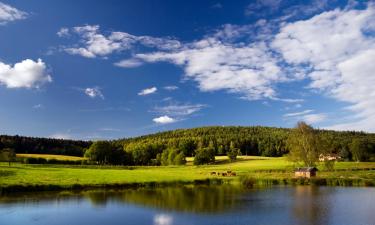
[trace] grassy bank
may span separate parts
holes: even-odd
[[[0,189],[9,191],[21,189],[24,190],[67,189],[89,187],[96,187],[138,185],[149,185],[175,183],[191,183],[210,180],[238,181],[240,176],[250,177],[259,181],[291,184],[300,182],[302,181],[294,182],[293,166],[284,158],[242,156],[235,162],[231,163],[224,157],[217,157],[217,161],[215,165],[199,166],[193,166],[189,157],[187,165],[183,166],[153,167],[126,167],[81,165],[32,165],[15,163],[10,167],[5,163],[0,163]],[[375,184],[375,163],[338,162],[336,166],[337,171],[331,172],[322,171],[318,172],[318,179],[326,180],[320,184],[334,184],[333,180],[359,180],[358,184]],[[236,171],[237,177],[222,177],[211,175],[211,172],[224,172],[229,170]]]

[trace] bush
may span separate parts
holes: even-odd
[[[186,163],[186,158],[184,153],[182,152],[181,152],[177,155],[176,156],[174,160],[174,164],[177,165],[185,165]]]
[[[182,165],[186,164],[186,158],[184,153],[177,149],[171,148],[163,151],[161,155],[159,154],[158,153],[157,157],[159,156],[160,157],[161,165],[165,166],[170,165]]]
[[[324,163],[324,168],[328,171],[333,171],[334,169],[335,164],[335,160],[325,160]]]
[[[201,148],[196,151],[196,154],[194,158],[194,165],[200,165],[214,163],[215,161],[215,150],[212,148]]]
[[[228,150],[227,155],[230,161],[233,161],[231,162],[235,161],[239,152],[239,149],[235,148],[231,148],[233,149],[229,149],[229,152]]]

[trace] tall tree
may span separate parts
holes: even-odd
[[[310,167],[315,166],[317,161],[318,161],[319,155],[321,151],[321,144],[319,140],[319,137],[316,132],[312,127],[308,125],[304,122],[298,122],[296,127],[292,130],[287,140],[287,145],[289,149],[289,153],[288,158],[292,161],[298,163],[303,162],[305,166]]]

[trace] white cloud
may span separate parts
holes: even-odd
[[[152,88],[148,88],[141,90],[138,94],[138,95],[143,96],[151,94],[156,93],[157,89],[156,87],[150,87]]]
[[[169,91],[173,91],[178,89],[178,87],[173,85],[169,86],[165,86],[164,89]]]
[[[113,65],[119,66],[117,67],[130,68],[137,67],[143,64],[142,61],[135,59],[125,59],[127,60],[122,60],[118,62],[117,62]]]
[[[177,120],[168,116],[164,115],[166,116],[161,116],[153,119],[154,122],[156,123],[163,124],[167,124],[176,122]]]
[[[315,110],[306,110],[299,112],[289,113],[282,115],[285,117],[290,117],[299,116],[313,112]]]
[[[138,36],[132,35],[128,33],[115,31],[111,32],[107,35],[100,33],[98,25],[87,25],[75,27],[71,29],[63,28],[59,30],[64,32],[60,34],[73,33],[77,35],[81,40],[79,46],[75,45],[70,47],[66,47],[62,48],[68,53],[71,54],[80,55],[84,57],[90,58],[94,58],[98,56],[102,56],[103,57],[110,54],[126,50],[136,45],[141,45],[145,47],[158,49],[167,50],[175,49],[180,47],[180,43],[178,41],[168,37],[164,38],[160,38],[148,36]],[[127,67],[131,62],[120,62],[115,65]]]
[[[186,78],[195,80],[198,84],[201,91],[209,91],[226,90],[232,93],[238,93],[247,99],[276,98],[276,93],[273,87],[274,83],[282,82],[287,80],[280,71],[276,61],[266,47],[265,43],[260,43],[250,44],[246,46],[240,46],[224,44],[214,39],[205,39],[198,42],[193,43],[187,48],[180,51],[168,52],[158,52],[146,54],[137,54],[136,57],[147,62],[152,62],[165,61],[179,65],[184,68]]]
[[[88,96],[92,98],[100,97],[100,98],[104,99],[104,96],[101,91],[99,87],[91,87],[93,88],[88,88],[84,89],[84,93]]]
[[[69,30],[69,28],[66,28],[64,27],[60,29],[56,34],[60,37],[66,37],[70,35]]]
[[[320,114],[307,114],[303,116],[301,120],[304,121],[309,124],[315,124],[325,121],[327,119],[327,115],[323,113],[318,113]]]
[[[311,113],[315,111],[310,109],[308,110],[306,110],[298,112],[288,113],[283,115],[283,117],[287,119],[291,119],[294,121],[304,121],[309,124],[314,124],[322,122],[326,120],[327,119],[327,115],[324,113]]]
[[[183,116],[187,116],[197,112],[206,107],[208,106],[201,104],[193,104],[195,105],[189,104],[171,104],[171,105],[160,107],[155,107],[153,111],[159,113],[159,114],[163,114],[180,117]]]
[[[295,67],[310,67],[310,71],[306,75],[312,82],[308,85],[312,89],[316,89],[321,91],[334,99],[352,104],[348,109],[354,113],[352,120],[344,123],[331,126],[327,128],[358,130],[375,131],[375,89],[373,88],[375,84],[375,65],[373,62],[375,58],[375,40],[374,33],[375,9],[374,4],[369,4],[366,9],[362,10],[346,9],[338,9],[317,15],[308,20],[285,24],[277,35],[272,45],[276,49],[281,53],[286,62]],[[309,118],[315,121],[316,118]]]
[[[68,133],[56,133],[49,136],[51,138],[57,139],[61,139],[70,140],[74,138]]]
[[[47,72],[46,66],[44,62],[40,59],[34,61],[30,59],[27,59],[22,61],[14,64],[14,66],[0,62],[0,84],[4,85],[9,88],[37,88],[41,85],[52,81],[51,76]]]
[[[27,13],[19,10],[9,5],[0,2],[0,25],[3,25],[7,23],[12,21],[24,19],[27,17]]]
[[[344,123],[331,126],[337,129],[357,129],[369,131],[375,131],[375,75],[375,65],[373,61],[375,54],[375,5],[370,2],[360,10],[351,8],[351,3],[346,7],[324,12],[310,18],[306,16],[325,10],[330,7],[326,0],[313,0],[314,6],[309,8],[302,5],[285,10],[282,1],[259,0],[249,7],[249,12],[253,12],[259,8],[267,8],[268,12],[277,10],[281,12],[281,17],[271,20],[260,19],[255,24],[245,25],[238,25],[226,24],[212,34],[206,35],[202,39],[188,43],[181,43],[171,38],[156,38],[148,36],[136,36],[122,32],[112,32],[108,34],[100,34],[98,26],[85,26],[72,29],[82,40],[82,44],[70,46],[66,51],[88,57],[105,56],[112,53],[129,49],[137,45],[141,45],[148,48],[141,48],[143,53],[134,54],[131,58],[118,62],[116,66],[135,67],[147,63],[166,62],[174,64],[183,69],[185,79],[195,81],[201,91],[207,92],[216,91],[224,91],[237,94],[244,99],[253,100],[273,100],[291,103],[303,102],[298,98],[283,98],[278,89],[279,84],[304,80],[308,83],[308,88],[316,93],[321,93],[336,100],[348,103],[350,106],[345,109],[353,114],[352,119]],[[326,113],[307,113],[303,119],[316,123],[326,119]],[[305,19],[296,21],[300,17]]]

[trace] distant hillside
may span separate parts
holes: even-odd
[[[206,147],[213,147],[218,155],[225,155],[228,149],[232,146],[239,149],[243,155],[277,156],[281,156],[288,152],[286,145],[286,140],[290,131],[288,128],[281,128],[257,126],[248,127],[234,126],[213,126],[211,127],[203,127],[188,129],[180,129],[162,132],[138,137],[113,140],[112,142],[121,148],[131,151],[133,149],[148,146],[144,149],[151,149],[155,154],[162,151],[166,148],[177,148],[183,151],[186,156],[192,156],[197,148]],[[13,148],[18,153],[57,154],[62,155],[83,156],[85,149],[89,147],[92,142],[88,141],[80,141],[16,136],[0,135],[0,148]],[[333,152],[342,155],[343,158],[350,160],[352,153],[350,149],[350,145],[353,139],[360,139],[363,143],[367,155],[372,158],[375,154],[375,134],[369,133],[349,131],[342,132],[334,131],[319,130],[320,136],[328,142]]]
[[[116,142],[131,147],[137,144],[149,144],[160,145],[168,147],[176,147],[184,150],[187,155],[194,154],[194,150],[199,147],[206,147],[210,146],[215,148],[218,155],[224,155],[229,148],[231,144],[240,149],[243,155],[281,156],[288,152],[285,141],[291,129],[285,128],[281,128],[258,126],[249,127],[233,126],[213,126],[211,127],[203,127],[188,129],[181,129],[163,132],[137,137],[117,140]],[[343,132],[333,131],[319,130],[319,134],[331,144],[332,151],[343,155],[347,154],[350,159],[349,145],[355,137],[366,141],[373,150],[375,147],[375,134],[370,134],[362,132],[347,131]]]

